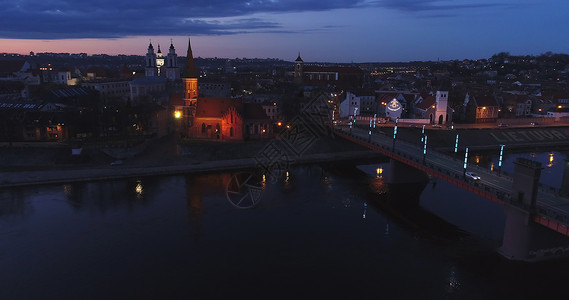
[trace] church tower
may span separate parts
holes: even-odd
[[[166,78],[169,80],[175,80],[180,78],[180,71],[177,64],[177,55],[175,51],[172,41],[169,49],[169,53],[167,54],[165,66]]]
[[[162,67],[164,64],[165,59],[162,54],[159,43],[158,45],[158,48],[156,56],[156,62],[157,72],[158,76],[163,76],[162,71]]]
[[[302,83],[303,79],[303,61],[300,56],[300,54],[299,52],[297,59],[295,60],[294,69],[293,79],[295,83]]]
[[[158,75],[156,61],[156,54],[154,53],[154,49],[152,43],[150,43],[148,49],[148,51],[146,55],[146,59],[145,76],[149,77]]]
[[[448,118],[448,87],[443,83],[436,92],[436,115],[434,120],[435,124],[447,124]]]
[[[198,75],[196,70],[193,56],[191,48],[191,43],[189,38],[187,54],[187,65],[183,80],[185,89],[185,94],[184,98],[185,102],[185,106],[195,106],[198,96]]]

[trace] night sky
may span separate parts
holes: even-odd
[[[304,61],[353,62],[374,62],[467,59],[487,58],[499,52],[509,52],[514,55],[537,55],[550,51],[556,53],[569,53],[569,0],[364,0],[251,0],[173,0],[169,1],[141,0],[0,0],[0,52],[27,54],[31,52],[60,52],[98,54],[127,54],[144,55],[150,39],[155,47],[159,43],[166,54],[171,38],[179,55],[185,55],[188,35],[192,37],[192,48],[195,57],[254,58],[277,58],[293,61],[300,52]]]

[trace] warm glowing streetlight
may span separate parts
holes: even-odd
[[[180,119],[182,116],[182,115],[181,111],[175,111],[174,116],[176,119]]]

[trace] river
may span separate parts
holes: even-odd
[[[357,167],[335,164],[296,167],[279,176],[253,176],[248,185],[241,185],[250,173],[226,173],[152,178],[6,189],[0,191],[0,299],[157,299],[191,298],[200,299],[248,298],[253,299],[384,299],[568,299],[569,261],[530,263],[511,262],[496,254],[504,224],[502,207],[442,181],[430,182],[422,192],[419,208],[401,207],[389,193],[389,187],[383,177],[390,167],[382,162]],[[255,206],[246,209],[249,200],[257,202]]]

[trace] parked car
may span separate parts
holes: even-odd
[[[508,127],[508,124],[504,123],[500,123],[499,122],[498,127]]]
[[[536,126],[540,124],[536,122],[535,122],[531,122],[530,125],[532,126]]]
[[[122,165],[123,163],[123,161],[121,160],[117,160],[110,163],[111,166]]]
[[[471,172],[467,172],[466,171],[465,176],[474,180],[479,180],[481,179],[479,175],[477,173]]]
[[[435,128],[441,128],[442,126],[438,124],[433,124],[432,127]]]

